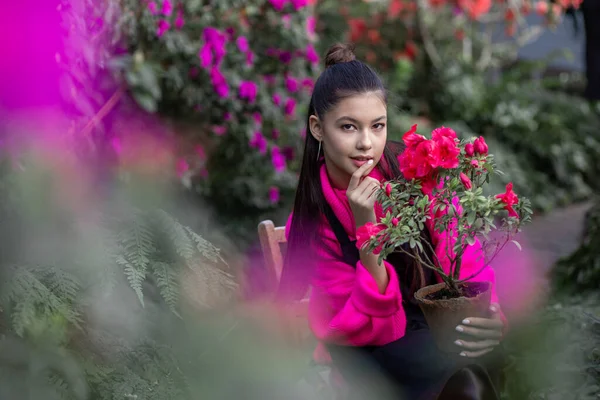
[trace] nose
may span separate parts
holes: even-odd
[[[358,132],[357,150],[370,150],[372,146],[371,135],[370,137],[371,133],[368,129],[364,129]]]

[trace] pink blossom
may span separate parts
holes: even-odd
[[[314,16],[309,16],[306,21],[306,28],[307,36],[310,38],[315,38],[316,20]]]
[[[314,82],[312,78],[304,78],[301,83],[302,87],[311,90],[314,88]]]
[[[226,84],[221,84],[223,85],[218,85],[214,88],[219,97],[224,98],[230,97],[229,96],[229,86]]]
[[[279,54],[279,60],[284,63],[287,64],[291,61],[292,57],[292,54],[288,51],[281,51]]]
[[[150,1],[152,2],[149,2],[147,7],[152,15],[157,15],[158,13],[158,9],[157,5],[154,1]]]
[[[224,117],[223,117],[225,121],[230,121],[232,118],[232,114],[229,112],[225,112]]]
[[[398,226],[399,222],[398,218],[394,218],[396,217],[392,218],[392,222],[391,220],[393,226],[396,227]]]
[[[273,93],[272,99],[273,103],[277,106],[279,106],[281,103],[281,95],[280,95],[276,93],[274,95]]]
[[[274,140],[277,140],[280,136],[280,131],[277,129],[273,129],[271,135]]]
[[[298,81],[295,78],[291,77],[286,77],[285,80],[286,87],[289,92],[294,93],[298,91],[299,89]]]
[[[200,48],[198,56],[200,57],[201,67],[207,69],[212,66],[213,62],[213,55],[211,47],[208,43],[206,43]]]
[[[226,35],[215,28],[211,27],[206,27],[203,32],[203,37],[205,41],[211,48],[215,58],[215,63],[219,66],[226,52],[225,46],[227,41]]]
[[[488,153],[488,145],[487,145],[483,136],[478,137],[480,138],[475,139],[474,144],[473,142],[475,153],[482,155],[487,155]]]
[[[256,83],[251,81],[242,81],[239,88],[239,94],[240,98],[248,100],[251,105],[255,101],[258,91],[258,87]]]
[[[177,14],[176,19],[174,24],[176,29],[180,30],[181,29],[182,29],[185,24],[185,22],[183,12],[180,8],[177,12]]]
[[[201,160],[204,160],[206,158],[206,154],[203,146],[202,145],[198,145],[195,147],[195,151],[198,156]]]
[[[211,69],[210,73],[211,81],[216,92],[221,98],[225,98],[229,96],[229,87],[225,78],[216,66]]]
[[[244,36],[239,36],[236,40],[236,44],[238,48],[241,52],[245,53],[249,51],[249,44],[247,38]]]
[[[474,154],[474,145],[471,143],[467,143],[465,146],[465,155],[468,157],[472,157]]]
[[[474,159],[472,160],[471,161],[471,165],[476,168],[479,167],[479,163],[478,160]]]
[[[252,117],[254,121],[257,125],[262,125],[262,115],[258,112],[254,112],[252,115]]]
[[[285,29],[290,29],[291,27],[291,16],[288,14],[286,14],[281,17],[282,23]]]
[[[254,62],[254,56],[255,56],[253,52],[252,51],[248,51],[246,54],[246,65],[248,66],[252,66]]]
[[[272,75],[264,75],[263,78],[264,82],[268,84],[274,84],[276,81],[274,76]]]
[[[293,147],[291,146],[287,146],[282,149],[282,153],[283,153],[287,161],[291,161],[294,160],[295,156],[295,151]]]
[[[306,56],[307,60],[313,64],[318,64],[319,62],[319,56],[314,47],[312,44],[308,44],[306,48]]]
[[[274,168],[277,173],[280,173],[284,171],[286,166],[286,162],[285,158],[277,146],[274,146],[271,151],[271,161]]]
[[[280,196],[280,192],[278,187],[272,186],[269,190],[269,198],[270,202],[274,204],[279,202]]]
[[[391,196],[392,191],[392,187],[390,183],[387,183],[385,187],[385,192],[388,197]]]
[[[235,29],[232,27],[227,27],[225,31],[230,41],[233,41],[234,38],[236,33]]]
[[[161,11],[163,15],[167,16],[171,15],[172,11],[173,8],[171,3],[170,0],[164,0],[162,9]]]
[[[182,158],[177,161],[176,166],[176,172],[177,176],[181,178],[189,169],[189,165],[188,162],[184,159]]]
[[[267,151],[267,142],[261,132],[257,131],[256,131],[253,136],[249,143],[250,147],[258,150],[260,154],[264,155]]]
[[[465,188],[465,189],[469,190],[472,189],[472,183],[471,181],[467,175],[461,172],[459,176],[461,182]]]
[[[296,11],[300,10],[302,8],[306,7],[308,4],[308,0],[291,0],[292,3]]]
[[[293,116],[295,113],[296,102],[294,98],[288,98],[285,104],[285,114],[289,116]]]
[[[288,0],[269,0],[269,1],[276,11],[281,11]]]
[[[164,33],[170,29],[170,23],[167,21],[163,19],[162,19],[158,22],[157,27],[157,36],[160,37],[164,35]]]
[[[213,133],[218,136],[222,136],[225,134],[227,130],[225,126],[220,125],[216,125],[211,129],[213,129]]]

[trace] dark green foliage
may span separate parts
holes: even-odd
[[[587,296],[555,301],[538,315],[530,318],[526,326],[514,328],[505,343],[508,354],[505,389],[501,397],[506,400],[521,399],[539,400],[557,399],[571,399],[592,400],[600,397],[600,321],[598,317],[600,310],[600,299],[596,293]]]
[[[579,293],[583,291],[598,291],[600,287],[600,202],[596,202],[586,215],[585,230],[583,240],[581,246],[572,254],[560,260],[554,268],[553,272],[554,276],[554,282],[558,290],[564,290],[568,292]]]

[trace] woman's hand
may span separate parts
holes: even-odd
[[[455,342],[457,346],[463,349],[459,355],[471,358],[474,358],[482,356],[492,351],[502,340],[504,324],[500,312],[500,306],[494,302],[490,307],[492,314],[491,318],[480,318],[470,317],[465,319],[462,324],[457,326],[456,330],[462,334],[462,337]]]
[[[376,223],[376,219],[374,210],[374,206],[376,199],[375,191],[380,187],[379,181],[368,176],[364,177],[369,169],[373,164],[373,160],[369,160],[354,172],[350,180],[346,193],[355,220],[355,224],[357,228],[364,225],[368,222]]]

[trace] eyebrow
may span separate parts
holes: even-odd
[[[356,124],[359,124],[359,121],[351,117],[347,116],[343,116],[336,120],[336,124],[344,120],[346,120],[352,122]],[[386,119],[386,116],[384,115],[373,120],[372,123],[373,123]]]

